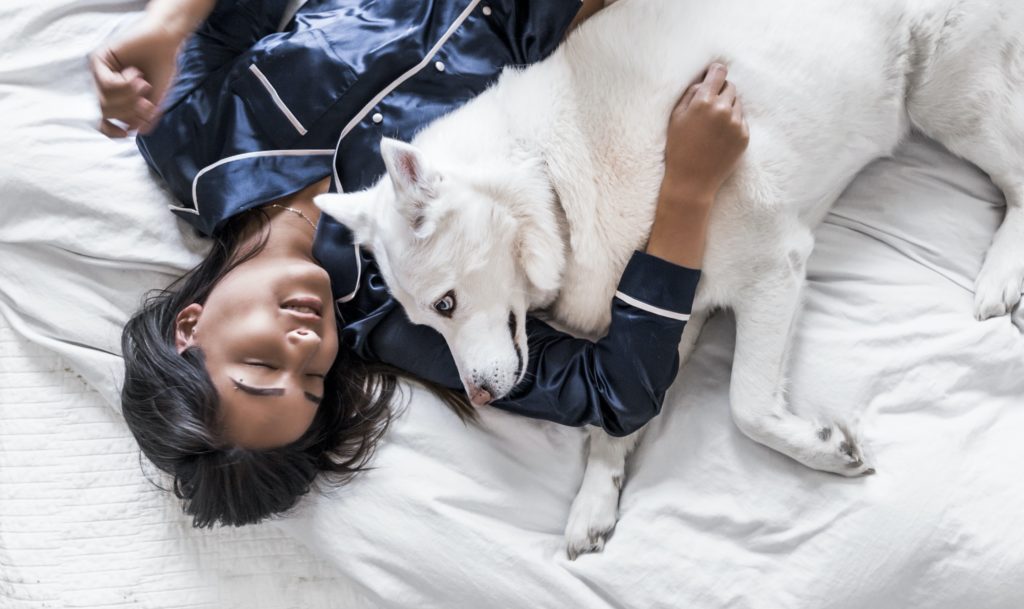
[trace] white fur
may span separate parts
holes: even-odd
[[[646,243],[662,172],[666,119],[685,86],[712,60],[725,61],[742,98],[751,130],[751,144],[738,171],[721,192],[712,214],[696,311],[682,339],[685,359],[710,308],[727,307],[736,311],[737,335],[730,397],[735,422],[746,435],[814,469],[852,476],[871,472],[853,434],[839,423],[817,423],[792,413],[785,401],[785,367],[815,227],[846,185],[870,160],[889,154],[913,125],[982,168],[1005,193],[1009,207],[976,284],[977,318],[1006,314],[1020,302],[1024,274],[1024,9],[1015,0],[772,0],[626,0],[606,9],[586,23],[548,59],[524,71],[508,69],[493,88],[416,136],[414,153],[437,172],[436,188],[416,204],[432,223],[429,234],[419,234],[402,213],[411,204],[394,171],[367,193],[319,197],[318,205],[354,229],[359,240],[375,252],[389,285],[414,321],[436,327],[447,339],[468,389],[486,386],[495,398],[505,394],[521,377],[515,352],[525,353],[525,311],[548,306],[556,320],[584,334],[599,335],[608,325],[613,292],[630,253]],[[614,523],[623,462],[637,437],[615,440],[592,432],[587,472],[567,528],[570,555],[599,548]],[[450,320],[430,308],[449,289],[458,294],[459,308]],[[511,333],[506,324],[511,312],[519,325]]]

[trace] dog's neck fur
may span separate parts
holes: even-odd
[[[610,303],[623,269],[635,249],[642,248],[648,234],[661,178],[666,117],[680,94],[684,83],[655,87],[644,81],[646,72],[622,71],[623,77],[645,85],[654,93],[640,98],[630,94],[633,85],[619,83],[609,88],[606,69],[622,51],[596,27],[600,14],[584,25],[548,58],[524,71],[508,68],[493,87],[448,116],[435,122],[416,137],[413,143],[441,168],[448,166],[476,174],[484,185],[504,188],[502,200],[523,228],[516,248],[542,257],[558,275],[554,287],[540,287],[527,268],[525,272],[536,289],[531,291],[531,308],[551,307],[552,317],[574,332],[598,336],[610,322]],[[623,124],[623,115],[630,115],[629,129],[608,127]]]

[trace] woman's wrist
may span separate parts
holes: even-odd
[[[694,269],[700,269],[703,258],[706,230],[715,196],[704,191],[693,191],[693,194],[687,194],[682,190],[671,190],[663,187],[659,197],[657,209],[646,249],[647,253],[678,265]]]
[[[142,37],[146,42],[161,48],[178,48],[191,34],[193,30],[189,30],[184,21],[175,20],[169,21],[158,15],[147,13],[139,22],[137,26],[131,31],[130,36],[135,37]]]
[[[709,209],[713,204],[721,185],[708,180],[683,176],[670,171],[664,177],[659,192],[659,209],[666,208]]]

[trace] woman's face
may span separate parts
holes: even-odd
[[[179,353],[189,346],[199,346],[204,352],[207,370],[219,394],[222,420],[227,437],[237,445],[257,449],[277,447],[294,441],[304,433],[312,422],[324,390],[324,377],[332,367],[338,351],[338,339],[329,276],[323,268],[310,261],[257,256],[233,268],[218,282],[203,305],[191,304],[179,313],[176,324],[176,343]]]

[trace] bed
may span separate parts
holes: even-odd
[[[84,58],[87,52],[138,15],[144,4],[133,0],[16,1],[0,5],[0,319],[0,607],[502,607],[680,607],[1016,609],[1024,605],[1024,443],[1024,312],[980,323],[973,318],[973,280],[1004,209],[1003,197],[980,171],[918,135],[859,175],[819,230],[790,370],[793,407],[857,421],[879,474],[851,481],[809,470],[743,436],[730,421],[727,402],[733,334],[728,313],[715,316],[628,466],[619,524],[603,553],[566,560],[561,534],[583,468],[581,432],[485,409],[479,426],[465,426],[431,395],[411,385],[371,471],[348,486],[310,495],[287,517],[240,529],[193,530],[174,497],[154,486],[167,480],[141,457],[119,414],[119,329],[147,289],[160,287],[199,259],[205,244],[168,213],[169,196],[149,173],[131,141],[110,141],[95,130],[98,112]]]

